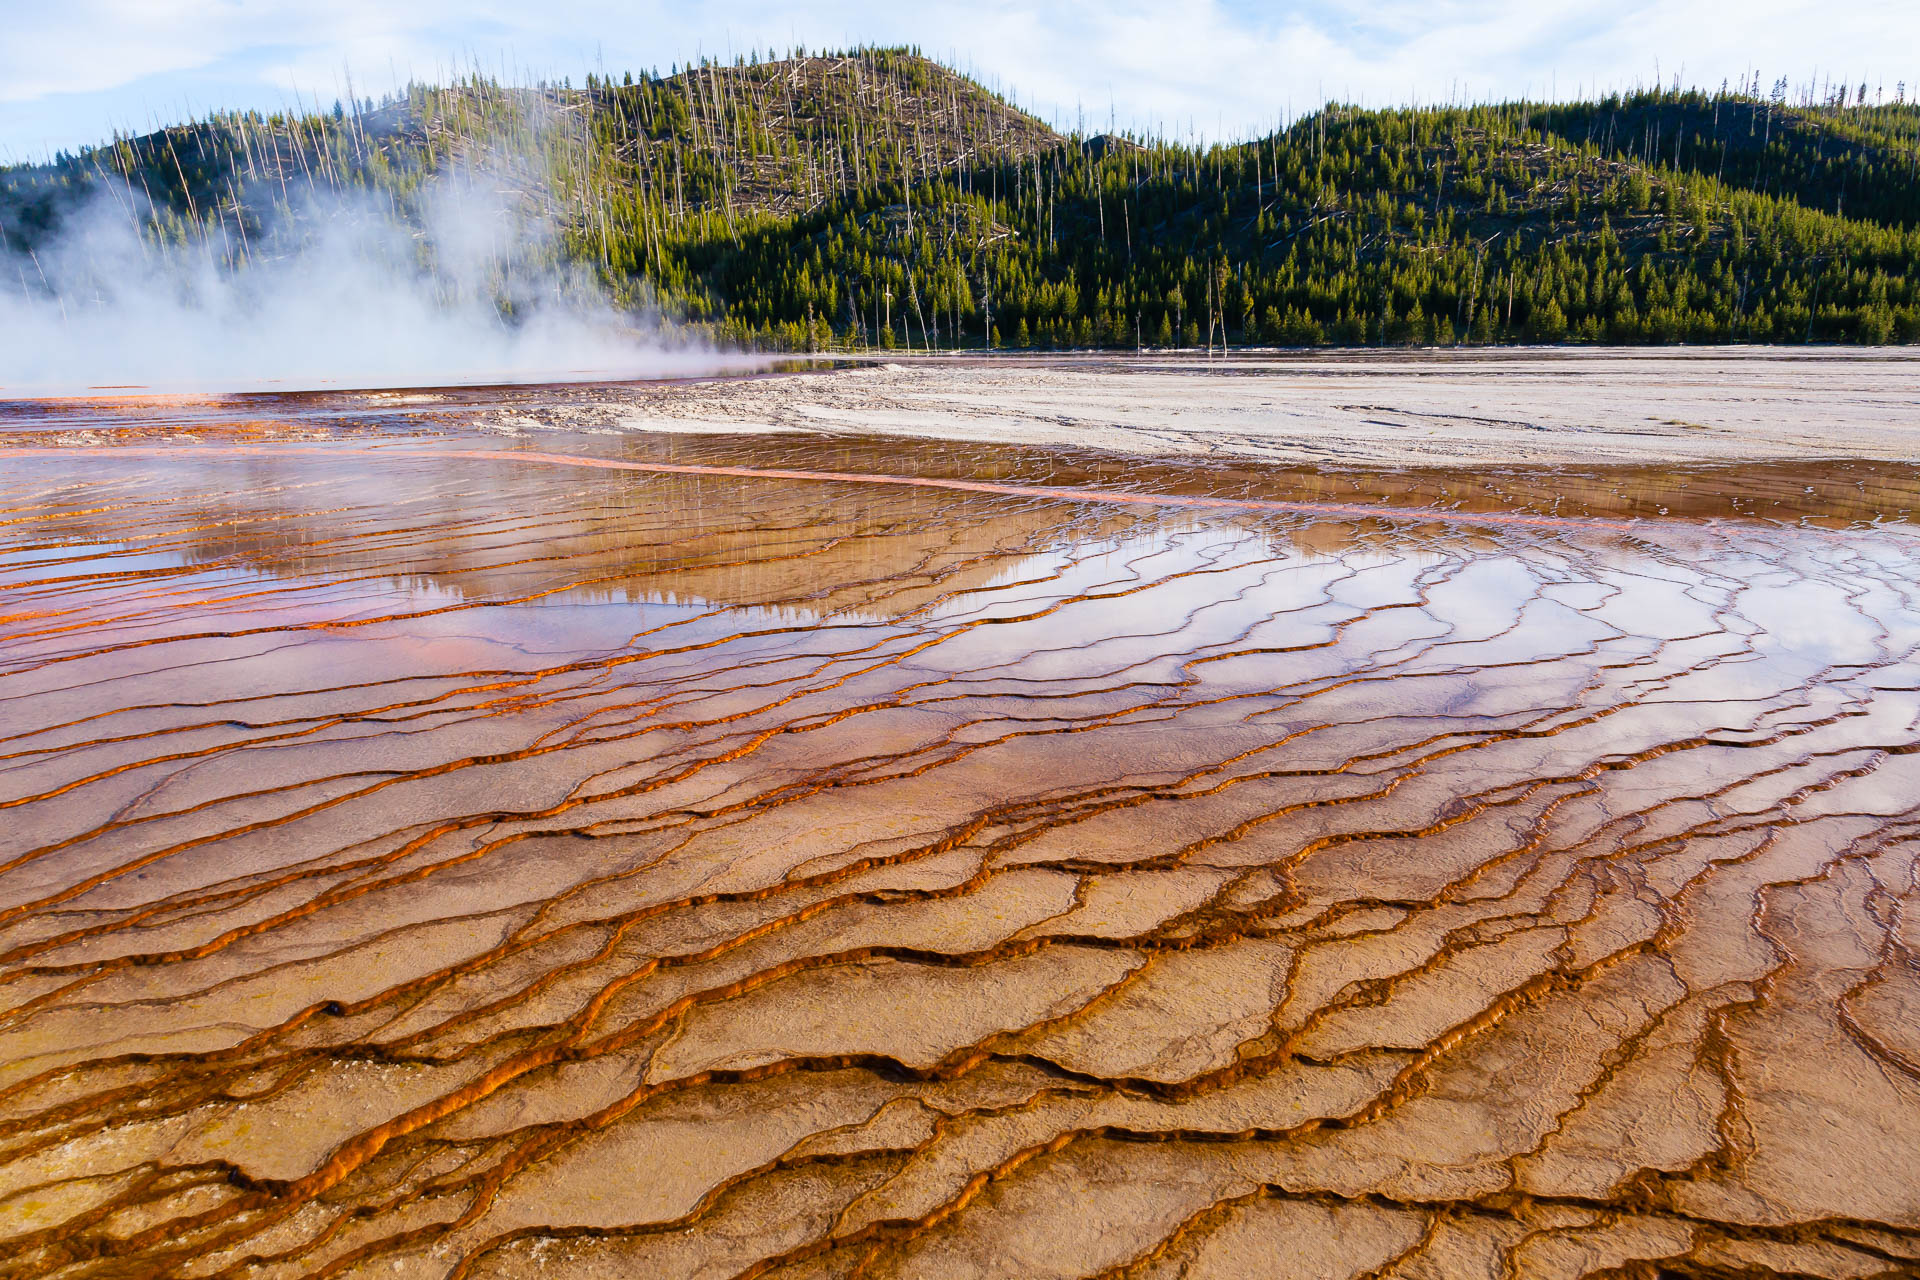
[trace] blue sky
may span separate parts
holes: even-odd
[[[698,56],[857,43],[913,43],[1010,91],[1022,104],[1066,126],[1119,124],[1212,136],[1246,136],[1328,97],[1377,103],[1575,93],[1678,78],[1707,87],[1757,70],[1762,80],[1861,82],[1891,98],[1899,81],[1920,94],[1920,0],[1623,0],[1610,4],[1522,0],[1378,0],[1362,5],[1211,0],[1062,0],[1058,3],[831,0],[800,4],[762,0],[662,3],[642,0],[0,0],[0,160],[31,158],[221,106],[278,108],[299,99],[330,105],[350,81],[363,96],[474,64],[519,78],[662,67]]]

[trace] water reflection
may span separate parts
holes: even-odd
[[[106,1256],[152,1272],[212,1272],[244,1258],[277,1272],[665,1274],[1211,1274],[1311,1254],[1333,1274],[1530,1274],[1644,1266],[1692,1274],[1897,1268],[1920,1253],[1920,1199],[1894,1169],[1920,1138],[1910,917],[1920,788],[1920,540],[1896,526],[1913,481],[1871,465],[1643,473],[1303,475],[981,450],[684,438],[604,444],[604,456],[1430,508],[1424,517],[1195,510],[865,484],[597,471],[354,446],[329,453],[24,455],[6,470],[0,543],[1,1075],[9,1148],[0,1211],[21,1274],[81,1273]],[[1455,505],[1606,520],[1485,527],[1442,517]]]

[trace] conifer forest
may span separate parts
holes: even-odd
[[[1905,343],[1920,341],[1920,106],[1855,85],[1789,95],[1784,82],[1699,91],[1651,90],[1578,103],[1529,102],[1380,109],[1327,104],[1262,137],[1229,145],[1051,127],[980,84],[908,49],[867,49],[836,55],[757,56],[521,89],[482,76],[279,114],[223,113],[0,171],[0,235],[28,290],[36,251],[82,209],[119,211],[147,245],[187,247],[231,271],[298,238],[314,195],[365,200],[406,220],[435,176],[466,166],[539,212],[552,231],[541,252],[624,309],[687,337],[768,349],[1188,348],[1494,344]]]

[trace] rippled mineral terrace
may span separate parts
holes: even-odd
[[[1920,552],[1913,467],[1873,462],[1371,474],[814,436],[486,435],[375,404],[286,397],[241,405],[13,406],[0,463],[0,1276],[1218,1277],[1896,1276],[1920,1273],[1920,885]]]

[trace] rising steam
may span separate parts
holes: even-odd
[[[496,151],[442,170],[400,202],[387,192],[298,187],[218,229],[167,240],[144,197],[119,181],[99,182],[85,201],[67,211],[52,242],[0,254],[0,395],[58,394],[110,387],[216,391],[270,388],[357,387],[659,376],[717,367],[716,352],[666,347],[648,316],[615,309],[586,274],[565,264],[552,198],[530,161]]]

